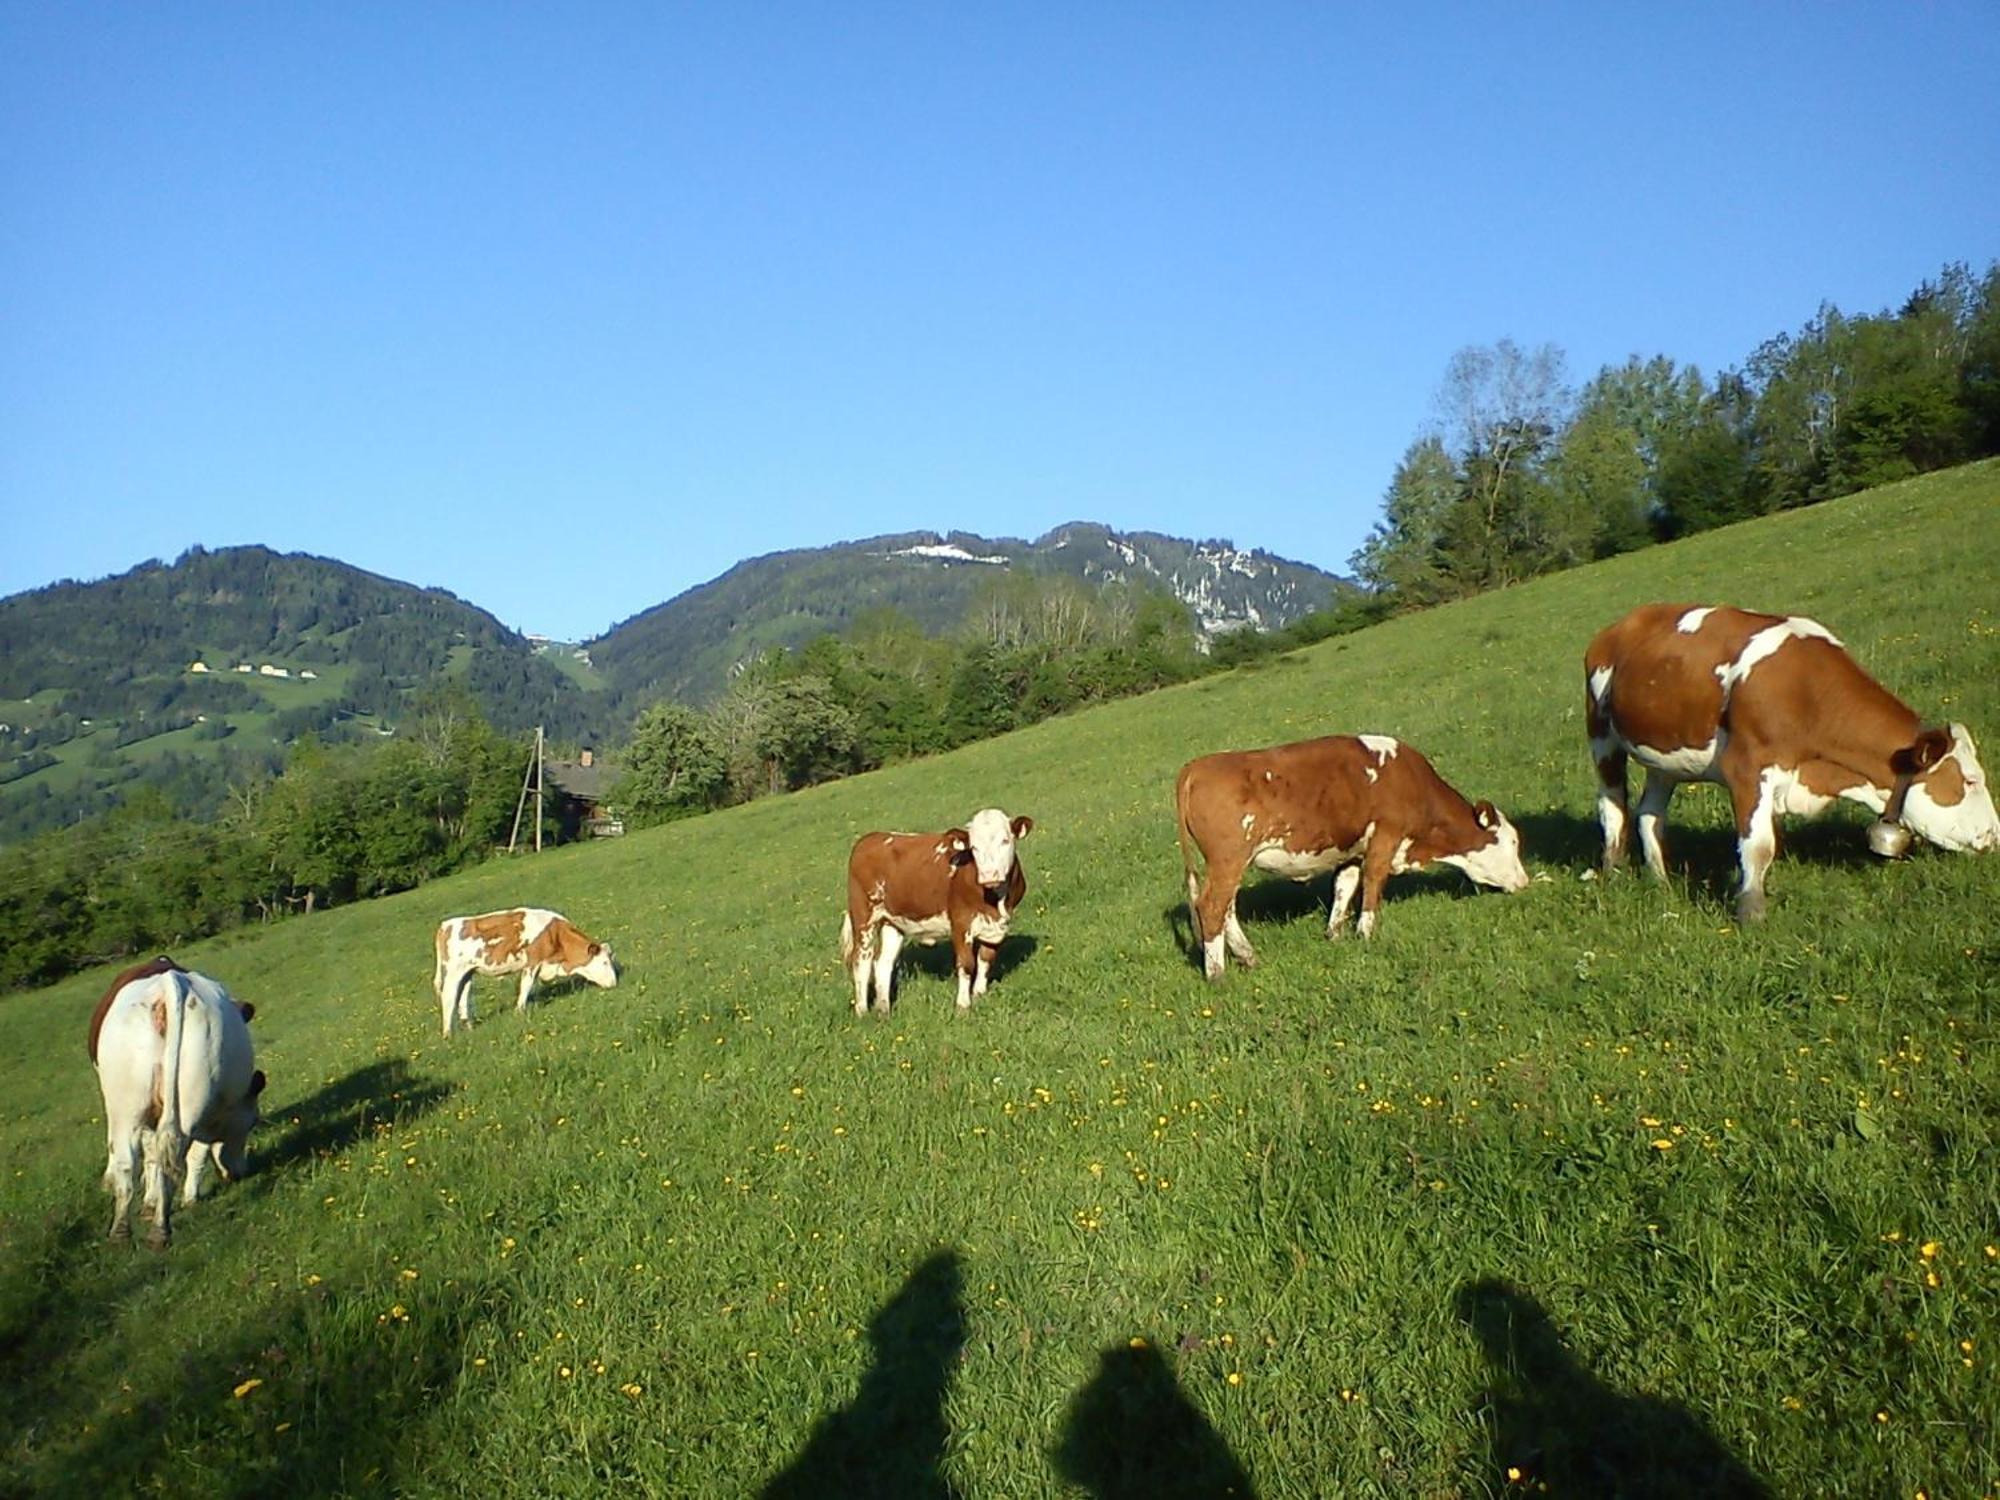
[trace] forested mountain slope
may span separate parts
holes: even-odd
[[[1032,542],[960,532],[886,535],[827,547],[778,552],[745,561],[721,576],[625,621],[589,646],[592,661],[628,699],[674,698],[703,702],[721,691],[731,668],[762,650],[798,646],[826,632],[841,632],[869,609],[894,608],[934,636],[956,628],[995,579],[1011,575],[1069,579],[1091,587],[1124,584],[1164,591],[1190,610],[1204,634],[1246,627],[1279,628],[1328,603],[1345,581],[1318,568],[1219,541],[1196,541],[1079,522],[1058,527]]]

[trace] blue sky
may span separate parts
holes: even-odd
[[[1562,346],[1573,381],[1634,352],[1722,368],[1831,300],[1853,312],[1891,306],[1947,261],[2000,255],[2000,7],[1967,5],[964,6],[26,5],[0,10],[0,593],[237,542],[316,552],[463,595],[516,627],[583,638],[761,552],[911,528],[1031,535],[1070,518],[1233,540],[1343,570],[1457,347],[1505,338]]]

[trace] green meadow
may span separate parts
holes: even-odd
[[[242,932],[175,952],[251,1001],[268,1094],[250,1178],[177,1215],[169,1252],[107,1244],[101,1106],[82,1031],[106,972],[0,1000],[0,1494],[955,1496],[1991,1495],[2000,1489],[2000,861],[1922,850],[1894,865],[1867,855],[1859,811],[1788,829],[1760,928],[1730,922],[1734,848],[1720,788],[1683,790],[1668,827],[1674,882],[1595,878],[1594,792],[1581,719],[1581,650],[1594,629],[1648,599],[1724,602],[1813,614],[1922,715],[1965,720],[2000,763],[2000,461],[1710,533],[1367,630],[1236,673],[1096,709],[946,755],[623,838],[489,865],[405,895]],[[1354,730],[1403,736],[1467,796],[1493,798],[1520,826],[1535,884],[1522,895],[1477,894],[1454,872],[1392,880],[1374,942],[1324,940],[1325,885],[1253,884],[1241,907],[1262,965],[1208,986],[1190,956],[1171,806],[1174,770],[1200,752]],[[863,830],[947,828],[985,804],[1036,819],[1021,849],[1031,888],[991,992],[968,1017],[955,1015],[947,950],[907,951],[894,1015],[858,1021],[837,955],[847,846]],[[520,903],[552,905],[616,948],[625,978],[613,992],[559,985],[521,1017],[506,981],[478,982],[479,1025],[444,1043],[431,990],[430,932],[442,916]]]

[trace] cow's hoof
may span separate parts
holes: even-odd
[[[114,1243],[130,1241],[132,1236],[131,1225],[125,1220],[116,1220],[111,1225],[108,1234],[108,1239]]]
[[[1739,925],[1752,925],[1762,921],[1766,914],[1766,898],[1761,892],[1745,894],[1738,899],[1735,912],[1736,920]]]
[[[170,1232],[156,1225],[146,1235],[146,1241],[148,1248],[157,1251],[163,1251],[168,1248],[170,1241]]]

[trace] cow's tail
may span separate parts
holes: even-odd
[[[853,920],[851,912],[843,915],[840,940],[841,959],[844,966],[852,966],[855,948],[855,937]]]
[[[164,1000],[163,1049],[159,1088],[160,1106],[155,1132],[155,1148],[160,1162],[170,1182],[179,1179],[183,1172],[189,1141],[181,1113],[180,1095],[181,1061],[190,985],[185,972],[173,971],[161,977],[168,990]]]
[[[1190,778],[1185,767],[1176,781],[1176,829],[1183,865],[1190,920],[1197,945],[1203,941],[1196,895],[1197,882],[1193,852],[1193,839],[1189,815],[1190,791]]]

